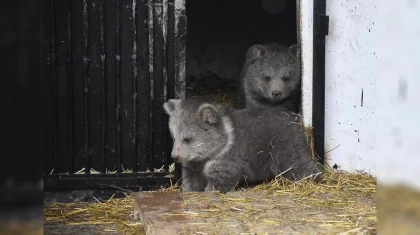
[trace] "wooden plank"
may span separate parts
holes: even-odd
[[[220,222],[208,208],[208,204],[216,205],[222,203],[218,194],[210,192],[197,192],[181,194],[180,192],[140,192],[132,194],[136,203],[136,207],[135,212],[138,213],[140,221],[143,225],[143,228],[146,235],[152,235],[163,234],[167,235],[190,234],[196,234],[196,232],[205,231],[209,229],[218,234],[238,234],[245,231],[241,226],[232,227],[227,231],[217,231],[217,229],[212,229],[216,223]],[[240,224],[233,218],[225,218],[231,220],[233,224]],[[202,203],[204,201],[207,203]]]
[[[140,220],[144,227],[144,231],[146,235],[165,234],[165,235],[180,234],[180,224],[188,220],[186,217],[180,216],[165,216],[164,213],[173,213],[178,211],[182,211],[184,207],[182,198],[179,192],[141,192],[133,194],[136,204],[136,210],[139,214]],[[174,226],[175,223],[178,226]]]

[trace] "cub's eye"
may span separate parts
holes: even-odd
[[[271,80],[271,77],[267,76],[266,77],[265,75],[264,80],[268,82],[269,81]]]
[[[183,143],[187,144],[191,143],[191,138],[185,138],[181,141],[183,141]]]
[[[286,76],[284,78],[283,76],[283,81],[287,81],[291,79],[290,78]]]

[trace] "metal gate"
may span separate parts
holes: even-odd
[[[45,74],[49,89],[49,104],[46,121],[48,141],[44,167],[44,190],[57,189],[107,188],[114,186],[124,188],[150,187],[169,183],[169,151],[172,145],[167,126],[167,118],[161,106],[167,99],[175,97],[185,97],[185,57],[186,23],[185,0],[44,0],[45,6],[44,28],[45,44]],[[158,173],[155,169],[161,169]]]

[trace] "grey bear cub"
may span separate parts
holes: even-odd
[[[240,87],[242,106],[249,107],[266,107],[281,106],[298,114],[301,97],[300,95],[301,91],[300,53],[300,47],[296,44],[289,47],[273,43],[263,45],[257,44],[250,47],[247,52],[245,62],[241,72]]]
[[[162,105],[169,116],[169,128],[174,141],[171,157],[178,163],[182,163],[182,185],[183,191],[205,191],[218,190],[224,193],[235,189],[236,185],[251,184],[257,184],[274,178],[279,174],[286,171],[283,176],[288,179],[293,180],[316,174],[315,181],[319,180],[321,175],[316,163],[312,158],[303,132],[295,115],[287,111],[280,112],[276,109],[260,109],[256,108],[237,110],[230,110],[219,105],[192,99],[171,99]]]

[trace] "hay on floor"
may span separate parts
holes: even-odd
[[[127,193],[125,198],[115,198],[111,197],[108,201],[93,203],[84,202],[72,203],[44,203],[44,223],[49,224],[63,224],[71,226],[102,225],[114,225],[117,229],[107,229],[103,232],[114,232],[118,231],[127,234],[139,234],[135,232],[141,230],[141,225],[138,219],[134,217],[135,204],[133,198],[129,195]]]
[[[313,226],[318,226],[332,228],[339,228],[349,232],[343,234],[368,234],[367,231],[374,231],[376,226],[376,179],[367,174],[328,171],[325,175],[323,182],[318,184],[306,181],[289,182],[280,177],[268,183],[245,189],[238,189],[238,191],[249,192],[251,196],[258,194],[260,198],[231,196],[231,194],[220,194],[221,204],[213,205],[212,210],[207,209],[206,213],[210,212],[210,216],[218,217],[221,221],[225,218],[234,218],[250,229],[258,223],[262,223],[266,226],[273,226],[286,219],[291,223],[303,223]],[[45,223],[65,224],[70,226],[81,225],[101,225],[111,224],[115,226],[115,231],[121,232],[125,234],[140,234],[142,226],[138,217],[134,214],[135,208],[135,203],[131,195],[127,194],[125,198],[112,198],[105,202],[89,203],[84,202],[78,203],[45,203],[44,212]],[[296,218],[266,218],[256,221],[254,216],[281,204],[280,197],[289,197],[293,203],[290,205],[303,212],[307,209],[315,209],[321,213],[329,214],[328,219],[324,220],[311,220],[304,217]],[[209,231],[225,228],[223,222],[216,225],[208,226]],[[163,191],[169,191],[178,190],[178,186],[174,184],[171,188],[161,189]],[[264,207],[257,207],[252,204],[256,201],[265,203]],[[200,210],[190,214],[195,216],[200,215]],[[187,199],[184,203],[193,203]],[[205,231],[206,227],[203,227],[201,231]]]

